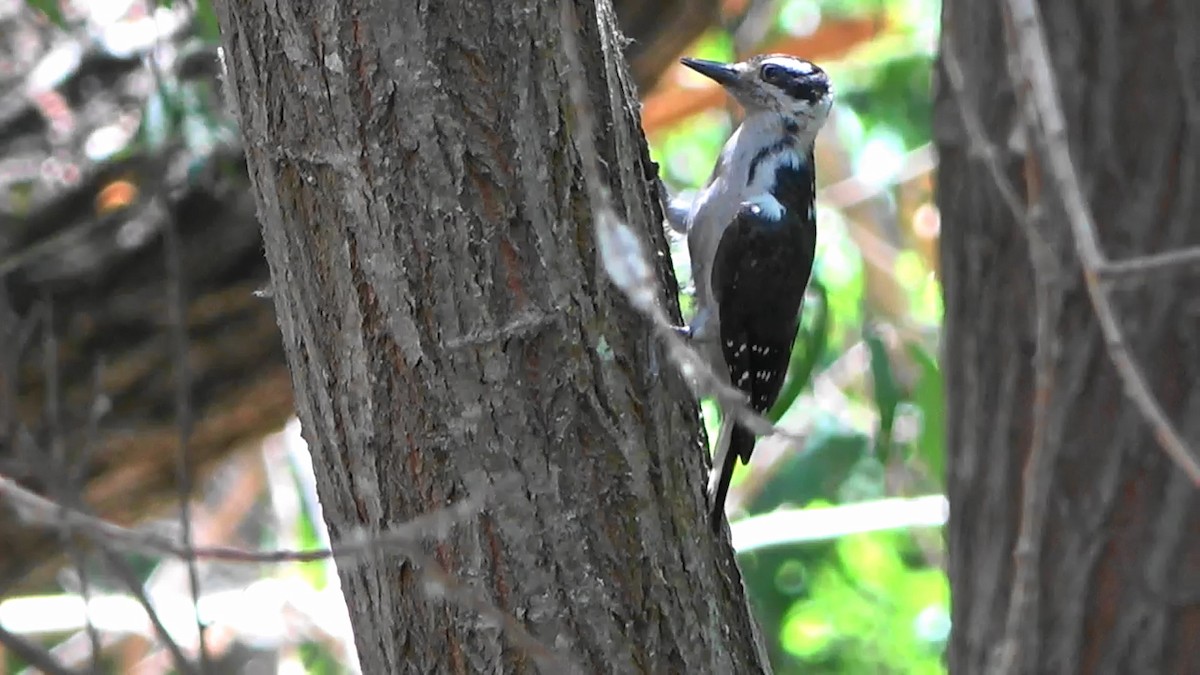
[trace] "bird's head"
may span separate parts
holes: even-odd
[[[684,65],[719,83],[746,109],[747,115],[762,113],[776,113],[798,124],[801,131],[814,135],[824,123],[832,107],[834,97],[833,88],[827,75],[822,69],[809,61],[785,54],[765,54],[755,56],[745,61],[729,64],[705,60],[686,58],[680,60]]]

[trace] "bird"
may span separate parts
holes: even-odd
[[[720,84],[745,111],[741,123],[727,140],[705,186],[687,201],[680,197],[667,200],[667,225],[686,234],[697,308],[690,323],[676,329],[693,343],[721,379],[743,392],[754,412],[765,413],[776,400],[785,379],[814,262],[816,237],[814,142],[831,111],[835,94],[827,73],[812,62],[790,55],[772,52],[732,64],[684,57],[680,63]],[[723,414],[708,487],[712,531],[719,531],[730,481],[737,459],[748,464],[757,439],[754,433],[729,414]]]

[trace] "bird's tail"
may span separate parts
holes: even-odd
[[[725,514],[725,502],[733,471],[738,459],[746,461],[750,456],[756,441],[755,435],[745,427],[734,422],[734,418],[731,414],[722,419],[712,471],[709,482],[710,508],[710,525],[714,533],[719,532],[722,520]]]

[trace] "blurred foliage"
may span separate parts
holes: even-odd
[[[816,268],[784,392],[768,417],[804,433],[807,442],[767,462],[760,452],[752,466],[737,468],[732,492],[741,508],[731,518],[736,521],[785,508],[832,516],[840,506],[897,496],[936,494],[943,490],[945,466],[944,395],[937,357],[942,305],[935,263],[914,224],[916,211],[931,208],[929,188],[895,185],[909,154],[930,142],[931,114],[930,80],[940,8],[937,0],[779,0],[771,4],[775,15],[760,45],[785,37],[812,35],[839,21],[872,18],[885,27],[874,39],[853,46],[837,59],[820,61],[838,88],[837,125],[824,136],[850,159],[849,169],[859,182],[882,189],[874,216],[823,198],[818,205],[820,228]],[[741,554],[742,571],[777,673],[944,673],[943,653],[949,631],[949,588],[940,564],[941,537],[914,537],[912,529],[885,529],[873,522],[860,522],[852,533],[830,538],[799,531],[779,531],[777,542]],[[149,149],[182,142],[202,156],[212,144],[228,142],[233,132],[212,113],[221,103],[209,83],[165,78],[147,101],[134,143]],[[736,121],[729,106],[718,106],[649,133],[651,153],[672,189],[701,188]],[[310,488],[295,461],[287,463],[286,480],[300,505],[259,533],[258,547],[314,548],[328,544]],[[905,292],[905,316],[888,315],[872,292],[872,268],[855,233],[864,228],[895,250],[885,271]],[[346,672],[339,657],[322,641],[303,641],[293,647],[293,660],[314,673]],[[735,60],[735,40],[724,28],[714,28],[687,51],[692,57]],[[272,574],[301,579],[316,592],[337,582],[330,562],[275,568]],[[682,289],[681,306],[686,317],[692,310],[687,252],[682,238],[674,238],[671,255]],[[211,2],[199,2],[190,16],[192,33],[210,45],[218,38]],[[58,24],[66,23],[58,0],[26,0]],[[718,409],[708,400],[702,406],[710,438],[715,438]],[[149,576],[152,564],[139,559],[138,572]],[[164,11],[181,2],[156,0]],[[824,177],[826,182],[850,178],[846,175]]]
[[[940,290],[929,250],[915,245],[914,211],[931,208],[929,190],[895,185],[908,154],[930,142],[931,111],[930,81],[939,10],[936,0],[787,0],[776,4],[777,15],[762,45],[783,37],[819,33],[825,24],[871,16],[886,26],[874,39],[851,47],[841,58],[820,61],[834,80],[838,94],[837,117],[824,138],[846,155],[854,178],[882,189],[875,215],[821,199],[817,207],[820,229],[816,267],[784,391],[768,418],[805,432],[807,443],[767,461],[757,452],[754,464],[737,469],[732,490],[739,498],[731,520],[737,541],[738,520],[783,509],[800,509],[834,518],[838,506],[892,497],[940,493],[945,480],[944,399],[936,355],[941,313]],[[857,521],[854,532],[831,538],[798,531],[778,533],[778,542],[740,554],[743,573],[777,673],[945,673],[943,654],[949,632],[949,585],[940,563],[941,537],[914,538],[913,530]],[[673,190],[700,190],[739,114],[722,105],[650,133],[651,152]],[[889,316],[871,294],[870,269],[853,228],[865,228],[895,248],[889,273],[906,295],[905,317]],[[687,55],[727,61],[750,55],[734,53],[734,39],[717,27],[691,48]],[[674,238],[672,256],[684,293],[680,300],[686,316],[692,309],[686,241]],[[710,439],[714,439],[719,412],[711,400],[702,404]],[[851,176],[824,176],[826,183]]]

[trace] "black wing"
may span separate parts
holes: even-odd
[[[786,376],[804,295],[813,267],[816,240],[815,191],[812,148],[808,150],[806,161],[790,165],[776,165],[772,195],[763,195],[758,202],[746,202],[720,238],[710,274],[719,317],[721,347],[731,383],[746,393],[754,410],[763,413],[775,402]],[[712,490],[710,521],[714,531],[719,530],[727,492],[736,461],[748,462],[756,442],[755,434],[740,424],[734,424],[730,429],[729,445],[723,449]]]
[[[731,384],[747,393],[753,410],[763,413],[775,402],[784,380],[797,330],[800,310],[813,265],[816,240],[815,224],[807,207],[802,213],[781,205],[777,216],[754,203],[746,203],[723,235],[713,263],[713,290],[720,318],[720,341]],[[742,461],[748,461],[753,444],[751,435],[750,447],[737,448]],[[745,437],[745,430],[735,430],[735,435]]]

